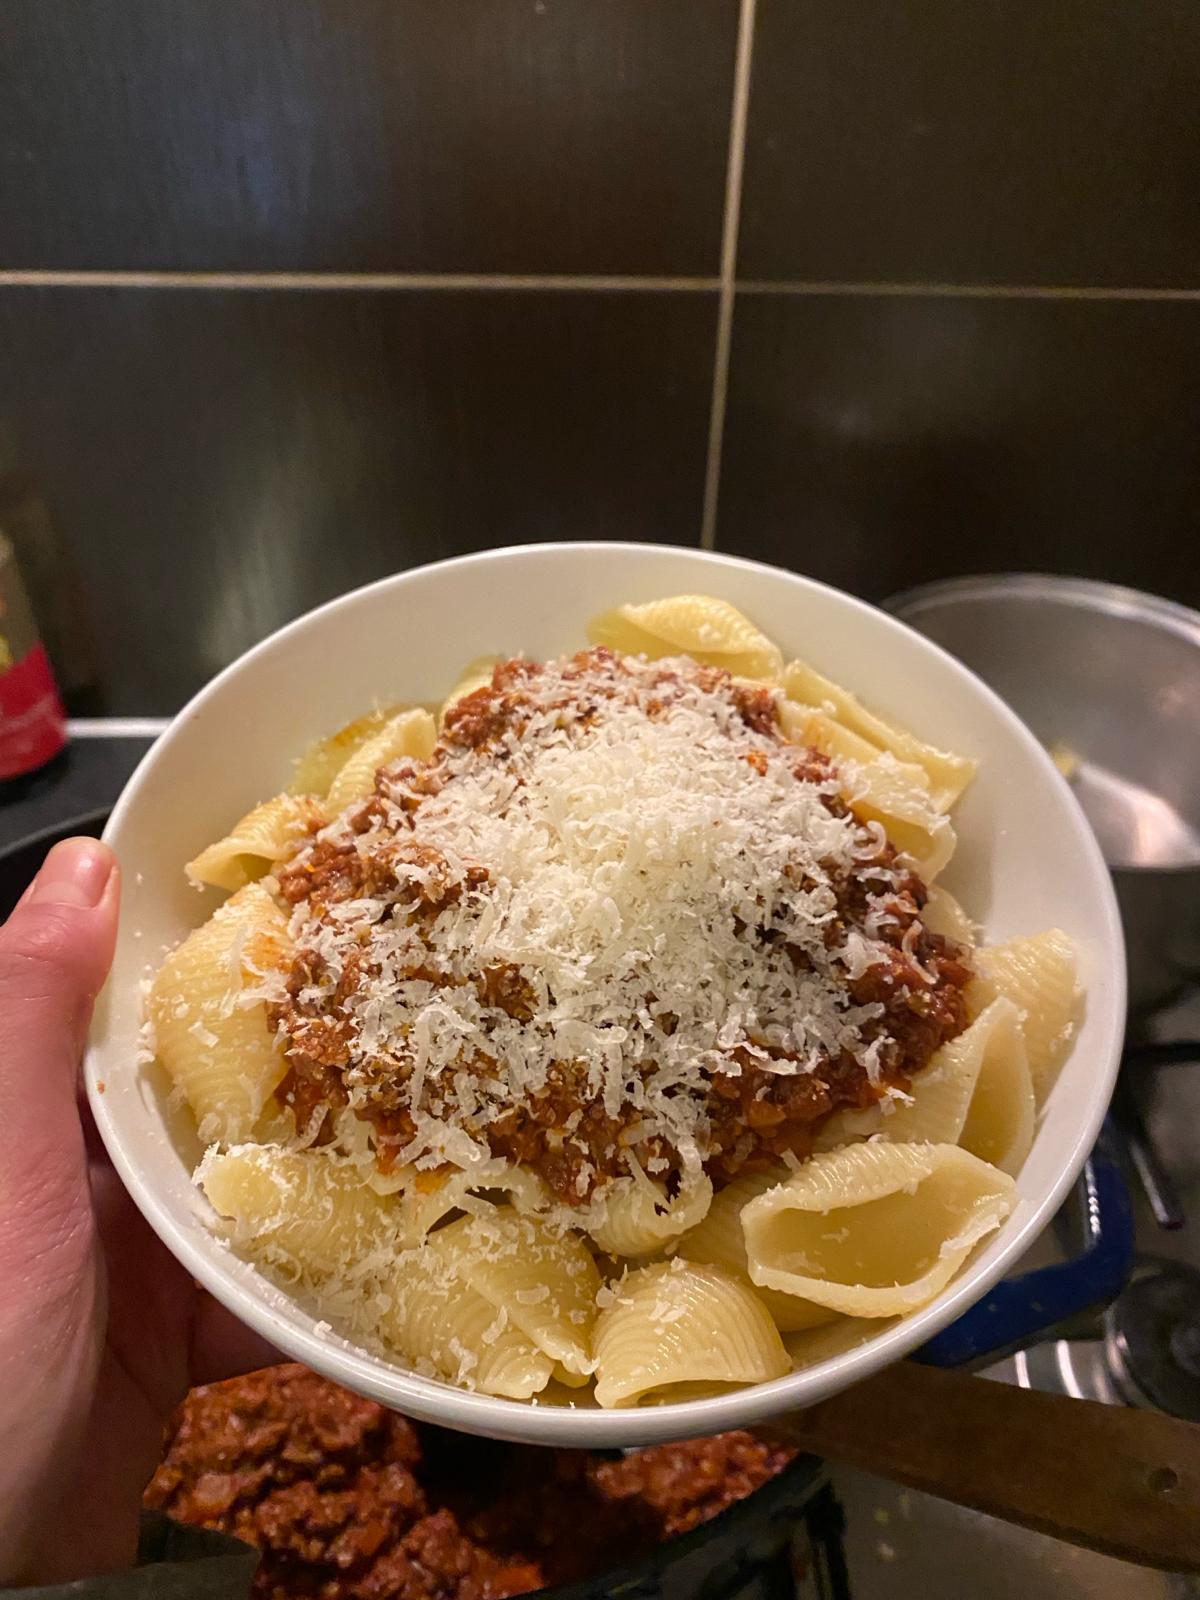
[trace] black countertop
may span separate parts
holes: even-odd
[[[72,818],[111,807],[142,756],[153,742],[153,733],[126,734],[102,731],[102,725],[82,725],[61,757],[43,771],[16,785],[0,787],[0,851],[44,830],[68,823]]]

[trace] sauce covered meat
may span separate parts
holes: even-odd
[[[436,1167],[450,1127],[480,1153],[503,1156],[538,1170],[560,1201],[578,1206],[635,1163],[670,1186],[688,1150],[718,1183],[787,1154],[805,1155],[820,1124],[839,1107],[865,1107],[891,1091],[904,1092],[938,1047],[965,1027],[966,953],[924,925],[925,886],[873,824],[858,821],[827,757],[784,740],[774,690],[739,684],[719,669],[686,663],[634,663],[600,648],[546,667],[519,660],[497,666],[491,683],[451,705],[430,762],[402,761],[380,772],[375,794],[322,833],[279,871],[280,892],[293,907],[299,950],[272,1019],[284,1038],[289,1072],[279,1093],[311,1135],[327,1137],[326,1112],[347,1105],[374,1128],[382,1167],[402,1159]],[[634,795],[627,822],[602,779],[631,770],[622,753],[635,746],[642,765],[629,780],[635,789],[651,756],[682,768],[675,789]],[[594,901],[552,900],[577,863],[572,854],[596,861]],[[611,916],[615,938],[585,947],[578,928],[601,914]],[[672,828],[672,799],[680,813],[716,774],[717,788]],[[548,828],[557,836],[537,868],[526,859]],[[675,948],[698,929],[696,955]],[[710,882],[700,879],[712,827]],[[612,953],[624,937],[632,954],[622,963]],[[697,885],[681,906],[674,884]],[[729,824],[719,803],[727,785]]]
[[[582,1452],[499,1445],[419,1426],[291,1364],[193,1391],[171,1422],[161,1463],[146,1493],[146,1503],[176,1518],[233,1534],[261,1550],[255,1600],[497,1600],[585,1577],[645,1554],[663,1540],[693,1528],[765,1483],[791,1460],[790,1452],[739,1433],[648,1449],[617,1460]]]

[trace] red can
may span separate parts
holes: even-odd
[[[60,752],[66,744],[66,719],[50,660],[41,641],[9,541],[0,532],[0,781],[15,778],[39,769]]]

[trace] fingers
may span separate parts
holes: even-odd
[[[105,1162],[92,1165],[91,1182],[95,1210],[107,1265],[108,1285],[107,1344],[160,1420],[164,1421],[192,1385],[214,1381],[281,1361],[279,1354],[202,1291],[153,1233],[110,1166]]]
[[[113,854],[99,841],[80,838],[55,845],[25,897],[0,930],[0,1210],[28,1218],[36,1204],[49,1204],[48,1195],[85,1182],[83,1143],[75,1102],[76,1075],[92,1004],[109,968],[115,937],[120,875]]]

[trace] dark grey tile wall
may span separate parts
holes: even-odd
[[[1200,305],[1120,300],[748,295],[738,300],[722,485],[721,547],[781,564],[876,599],[905,586],[964,571],[1051,570],[1126,582],[1200,605],[1196,421],[1200,408]]]
[[[297,0],[216,0],[174,5],[157,0],[4,0],[0,70],[0,264],[6,267],[546,273],[550,272],[710,274],[717,270],[737,0]]]
[[[0,57],[0,458],[6,429],[43,490],[84,594],[104,708],[137,714],[171,710],[206,675],[279,622],[347,586],[427,558],[511,540],[578,536],[699,540],[811,572],[868,595],[955,571],[1033,566],[1119,579],[1198,603],[1200,287],[1200,6],[1193,0],[958,1],[750,0],[295,0],[5,0]],[[755,17],[737,273],[722,270],[721,248],[737,46]],[[716,359],[719,303],[733,310],[730,370]],[[725,425],[723,459],[707,462],[710,412]],[[435,290],[405,280],[411,274],[473,275]],[[545,280],[516,291],[501,273]]]
[[[942,0],[759,0],[742,219],[741,274],[753,278],[849,281],[1200,287],[1200,8],[1191,0]]]
[[[0,298],[1,406],[20,417],[19,441],[31,469],[47,484],[54,519],[81,569],[109,708],[149,713],[171,712],[213,672],[272,629],[328,597],[390,571],[481,547],[565,537],[691,541],[701,513],[716,306],[714,294],[88,290],[24,289]]]

